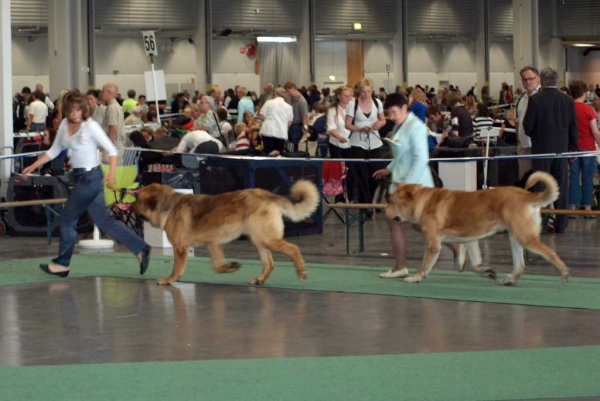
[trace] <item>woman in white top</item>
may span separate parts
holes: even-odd
[[[349,157],[350,145],[349,141],[350,131],[346,127],[345,123],[346,115],[346,109],[352,97],[353,89],[346,86],[342,86],[336,90],[335,98],[327,113],[327,131],[329,134],[329,150],[331,158],[345,158]]]
[[[235,142],[235,134],[231,125],[228,120],[228,115],[227,110],[221,107],[216,112],[218,118],[218,122],[221,135],[225,140],[225,148],[228,149],[230,148],[231,144]]]
[[[383,106],[380,100],[373,97],[373,83],[371,79],[365,77],[358,83],[359,96],[357,100],[349,102],[346,109],[345,128],[351,131],[349,141],[351,146],[350,157],[358,159],[376,159],[381,157],[381,149],[383,144],[378,131],[386,122],[383,111]],[[375,190],[377,185],[372,176],[379,166],[372,163],[351,163],[350,169],[351,177],[348,182],[355,188],[350,188],[351,199],[359,203],[371,203],[373,199]],[[368,212],[366,217],[370,217],[372,212]]]
[[[59,155],[63,149],[69,149],[71,156],[70,160],[72,167],[70,177],[74,185],[61,213],[60,226],[60,240],[59,255],[48,264],[41,264],[40,268],[46,273],[63,277],[67,277],[69,273],[69,266],[77,237],[77,222],[86,210],[98,228],[122,243],[137,256],[140,266],[140,274],[144,274],[148,267],[150,248],[140,237],[130,230],[119,220],[110,216],[105,202],[104,183],[110,188],[114,187],[117,161],[117,150],[100,125],[89,116],[89,108],[85,96],[79,93],[69,92],[63,97],[62,112],[66,117],[60,124],[56,138],[50,149],[35,162],[23,170],[22,176],[26,180],[30,173]],[[109,171],[107,176],[103,177],[98,158],[98,147],[102,148],[108,153]]]

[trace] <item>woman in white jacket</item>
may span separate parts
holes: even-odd
[[[412,183],[430,187],[435,186],[428,164],[429,160],[428,131],[426,125],[416,116],[408,110],[408,99],[403,95],[395,93],[389,95],[386,99],[384,108],[388,113],[388,118],[395,123],[392,138],[388,141],[394,157],[391,163],[386,168],[376,171],[373,175],[377,180],[387,175],[391,175],[392,182],[389,189],[389,194],[394,192],[398,183]],[[393,251],[395,256],[395,266],[387,272],[379,276],[383,278],[398,278],[407,277],[409,273],[406,267],[406,233],[398,220],[389,220]]]

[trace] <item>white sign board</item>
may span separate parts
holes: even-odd
[[[145,71],[144,74],[146,89],[147,102],[148,101],[163,100],[167,100],[165,79],[163,70],[154,70],[157,86],[157,99],[155,99],[154,82],[152,74],[152,71]]]
[[[142,31],[144,48],[147,55],[156,55],[158,54],[156,41],[154,31]]]

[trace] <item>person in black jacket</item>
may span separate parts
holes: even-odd
[[[559,153],[577,151],[578,139],[578,131],[575,113],[574,100],[560,91],[557,87],[557,72],[551,68],[544,68],[540,74],[542,91],[530,97],[526,113],[524,117],[523,125],[525,132],[532,140],[532,154]],[[568,160],[564,158],[532,159],[532,170],[548,172],[557,180],[560,190],[560,195],[554,205],[558,210],[567,208],[568,184]],[[558,215],[554,223],[554,229],[556,233],[564,233],[568,224],[568,215]]]

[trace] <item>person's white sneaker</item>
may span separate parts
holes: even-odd
[[[404,268],[394,271],[391,269],[384,273],[379,274],[380,278],[404,278],[409,276],[409,272],[407,268],[405,266]]]

